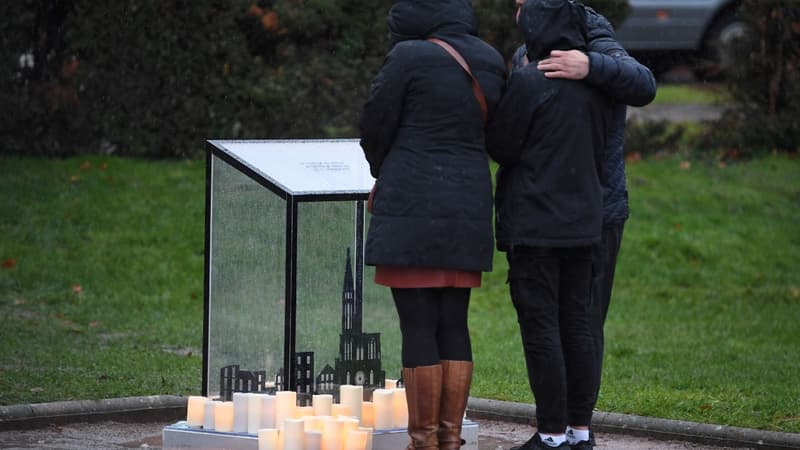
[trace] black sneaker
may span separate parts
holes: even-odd
[[[583,441],[579,441],[573,444],[570,444],[570,450],[593,450],[595,444],[593,432],[589,429],[589,440]],[[574,440],[574,436],[571,429],[567,431],[568,442],[570,437]]]
[[[554,447],[549,445],[541,440],[539,433],[537,431],[527,442],[520,446],[513,447],[509,450],[551,450],[555,449],[566,450],[570,450],[570,446],[566,441],[558,446]]]

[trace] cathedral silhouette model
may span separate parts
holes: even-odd
[[[368,399],[372,390],[383,387],[385,380],[385,372],[381,366],[380,333],[366,333],[362,332],[363,316],[363,307],[362,290],[356,288],[352,267],[349,247],[347,253],[341,301],[342,309],[341,321],[342,325],[339,342],[339,352],[333,367],[327,363],[315,377],[314,364],[314,352],[296,352],[294,358],[297,397],[299,405],[310,405],[313,394],[331,394],[338,401],[339,385],[359,385],[364,387],[364,396]],[[220,396],[222,400],[231,401],[233,392],[255,392],[272,393],[286,389],[283,368],[278,370],[273,383],[268,382],[265,371],[252,371],[240,370],[238,364],[222,367],[220,374]]]

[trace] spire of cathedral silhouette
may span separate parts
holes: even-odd
[[[341,330],[339,342],[339,352],[333,367],[327,363],[314,378],[314,351],[295,352],[294,359],[296,386],[299,404],[310,404],[312,394],[332,394],[338,401],[339,385],[363,385],[366,399],[374,388],[382,388],[385,382],[385,373],[381,365],[380,333],[364,333],[362,329],[363,325],[363,305],[362,290],[356,286],[351,259],[351,251],[348,247],[346,256],[341,299]],[[272,387],[268,387],[263,371],[258,372],[239,370],[239,365],[225,366],[220,370],[220,395],[223,400],[231,400],[233,392],[272,392],[286,389],[282,368],[278,370]]]

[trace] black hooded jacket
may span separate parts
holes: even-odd
[[[606,18],[590,8],[586,6],[589,67],[589,74],[583,81],[602,90],[614,103],[614,111],[607,141],[604,169],[604,224],[623,223],[629,216],[628,196],[625,170],[624,149],[624,140],[627,106],[643,106],[652,102],[656,93],[656,83],[651,71],[628,54],[616,40],[613,28]],[[515,70],[525,65],[524,58],[528,52],[525,44],[516,50],[512,60],[512,66]]]
[[[477,21],[469,0],[408,0],[395,2],[389,13],[388,22],[394,43],[373,83],[360,120],[361,144],[373,175],[377,178],[375,195],[365,251],[366,264],[486,271],[491,270],[493,249],[491,180],[481,110],[472,90],[471,78],[443,48],[424,40],[429,37],[437,37],[449,43],[464,57],[485,93],[490,115],[499,100],[505,77],[505,63],[498,52],[477,37]]]
[[[602,224],[602,165],[612,111],[610,102],[603,93],[581,81],[547,78],[535,65],[553,50],[586,49],[586,14],[583,6],[564,0],[542,0],[523,4],[518,23],[526,41],[530,63],[512,73],[503,98],[488,129],[488,143],[490,154],[501,165],[497,175],[496,210],[497,248],[507,251],[518,245],[548,247],[573,247],[589,245],[599,240]]]

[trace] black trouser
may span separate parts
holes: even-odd
[[[544,433],[563,433],[567,425],[589,425],[596,399],[595,345],[592,330],[591,302],[592,260],[591,246],[575,248],[516,247],[508,254],[511,297],[517,312],[530,385],[535,398],[538,430]]]
[[[604,347],[604,325],[609,308],[614,279],[616,262],[623,234],[624,222],[613,224],[606,224],[603,228],[602,239],[600,243],[594,245],[592,249],[593,267],[592,303],[593,317],[593,331],[596,347],[597,388],[598,396],[601,384]]]
[[[411,368],[439,364],[441,360],[472,361],[471,345],[467,320],[470,292],[470,288],[392,288],[392,294],[399,317],[402,339],[402,361],[403,367]]]

